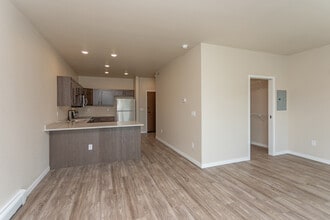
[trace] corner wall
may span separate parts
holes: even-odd
[[[330,137],[329,133],[330,129],[330,70],[330,45],[324,47],[303,52],[289,57],[289,87],[288,96],[290,113],[289,118],[289,142],[290,150],[301,155],[307,157],[328,163],[330,163]],[[312,146],[312,140],[316,140],[316,146]]]
[[[248,140],[248,103],[248,75],[259,75],[274,76],[276,81],[276,89],[287,89],[286,61],[287,57],[283,56],[226,47],[207,44],[202,43],[201,47],[202,71],[202,85],[201,89],[202,97],[202,163],[204,167],[219,165],[227,163],[248,160],[248,149],[249,145]],[[287,150],[288,142],[288,111],[281,112],[275,111],[276,133],[275,137],[276,145],[276,152]]]
[[[156,79],[156,86],[157,90],[156,95],[156,108],[157,112],[156,117],[156,137],[161,141],[174,149],[174,150],[183,155],[199,166],[201,163],[201,83],[201,47],[199,45],[194,48],[190,49],[187,53],[175,59],[165,67],[159,71],[159,74]],[[191,116],[192,111],[196,111],[196,117]],[[194,148],[192,148],[192,141],[194,144]],[[186,102],[182,101],[185,97]]]
[[[46,124],[57,120],[56,83],[56,75],[75,75],[72,70],[58,55],[55,51],[43,38],[18,10],[8,0],[0,1],[0,34],[1,38],[0,45],[0,56],[1,78],[0,82],[1,114],[0,151],[0,171],[1,175],[0,188],[0,210],[6,204],[18,193],[20,189],[28,189],[31,185],[41,174],[45,174],[49,168],[49,138],[47,133],[43,131]]]

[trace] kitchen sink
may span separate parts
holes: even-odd
[[[105,116],[103,117],[93,117],[89,119],[87,123],[93,123],[108,122],[115,122],[115,117],[111,116]]]
[[[70,122],[75,122],[76,123],[81,122],[85,122],[89,119],[83,118],[79,119],[81,118],[77,119],[74,119]]]

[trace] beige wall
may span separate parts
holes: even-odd
[[[251,112],[251,120],[250,124],[251,128],[251,144],[263,147],[268,147],[268,80],[252,79],[250,85],[251,91],[250,95],[251,97],[250,101],[251,103],[250,107],[251,109],[250,114]]]
[[[288,106],[290,114],[289,117],[289,142],[290,150],[300,153],[310,155],[330,161],[330,137],[329,133],[330,129],[330,83],[330,45],[318,49],[310,50],[305,52],[290,56],[289,61],[289,74]],[[311,142],[313,138],[317,141],[317,146],[312,146]]]
[[[287,57],[258,52],[213,45],[203,43],[202,46],[202,160],[203,164],[219,164],[234,160],[247,159],[248,155],[248,119],[250,116],[248,114],[248,75],[261,75],[274,76],[276,81],[276,89],[286,89],[287,78],[286,73],[287,65],[286,61]],[[288,111],[283,112],[276,112],[275,116],[276,128],[276,134],[275,138],[276,152],[287,150],[288,142]]]
[[[74,74],[72,70],[62,60],[51,47],[38,33],[34,28],[8,0],[0,1],[0,34],[1,38],[0,45],[0,58],[1,76],[0,85],[1,107],[1,115],[6,117],[1,117],[0,148],[0,171],[1,175],[0,188],[0,208],[12,198],[16,194],[19,189],[27,189],[40,174],[49,167],[49,143],[48,134],[43,131],[44,125],[57,120],[56,95],[56,76]]]
[[[79,84],[86,88],[105,89],[122,89],[133,90],[134,88],[134,79],[128,78],[120,78],[100,77],[93,77],[83,76],[79,76],[78,79]]]
[[[141,127],[141,132],[145,133],[146,132],[146,125],[147,121],[146,117],[147,111],[147,91],[155,91],[155,79],[153,78],[149,78],[139,77],[139,84],[138,82],[139,90],[138,88],[139,99],[136,100],[139,102],[138,105],[139,106],[137,110],[139,115],[137,120],[145,126]]]
[[[201,110],[201,49],[200,45],[199,45],[190,50],[184,55],[177,58],[170,63],[164,68],[160,70],[159,74],[156,78],[156,90],[157,88],[156,99],[157,117],[156,124],[156,137],[172,146],[177,151],[192,159],[197,164],[201,162],[201,120],[200,116]],[[196,117],[192,117],[191,112],[196,110],[197,114]],[[187,99],[187,103],[182,103],[183,98]],[[196,147],[192,148],[192,143],[193,141]]]

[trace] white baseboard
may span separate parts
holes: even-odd
[[[1,208],[0,213],[0,220],[9,220],[24,203],[25,203],[26,199],[30,194],[35,187],[39,184],[42,179],[46,176],[50,169],[50,167],[47,167],[27,189],[20,189],[10,201]]]
[[[272,156],[277,156],[286,154],[290,154],[290,151],[286,150],[282,150],[284,151],[279,151],[274,153]]]
[[[209,163],[202,163],[202,164],[185,153],[177,149],[177,148],[163,140],[157,136],[156,135],[156,139],[179,154],[194,164],[203,169],[206,168],[223,165],[235,163],[247,161],[251,160],[247,157],[232,159],[221,161]],[[330,165],[330,160],[325,159],[313,156],[288,150],[284,150],[282,151],[277,152],[272,156],[277,156],[281,155],[288,154],[300,157],[322,163]],[[260,144],[252,142],[251,144],[257,145],[260,146]]]
[[[215,162],[211,163],[202,164],[198,161],[190,157],[190,156],[183,152],[179,150],[175,147],[172,145],[168,143],[162,139],[156,136],[156,139],[179,154],[185,158],[190,161],[194,164],[203,169],[206,168],[222,165],[233,163],[241,162],[246,161],[250,160],[249,159],[248,157],[241,158],[228,160],[224,161]]]
[[[299,157],[311,160],[322,163],[330,165],[330,160],[306,154],[300,153],[293,151],[289,150],[285,150],[283,151],[277,152],[272,156],[277,156],[281,155],[288,154]]]
[[[182,156],[197,166],[201,168],[201,163],[198,161],[194,159],[187,154],[177,149],[177,148],[170,144],[160,138],[156,136],[156,139],[162,143],[176,152],[180,155]]]
[[[139,132],[142,134],[146,134],[148,132],[144,131]]]
[[[292,151],[288,151],[288,155],[289,154],[300,157],[311,160],[322,163],[330,165],[330,160],[321,158],[314,156],[306,154],[296,152]]]
[[[268,148],[268,145],[256,142],[253,142],[252,140],[251,145],[259,146],[258,147]]]
[[[30,194],[35,187],[40,183],[42,179],[46,176],[50,169],[49,165],[37,178],[28,188],[26,191],[26,197]]]
[[[208,168],[216,166],[224,165],[229,164],[241,162],[247,161],[251,160],[247,157],[245,157],[241,158],[233,159],[221,161],[209,163],[204,163],[201,168]]]
[[[26,190],[22,189],[20,189],[8,203],[4,205],[4,206],[0,211],[0,219],[3,220],[9,220],[16,212],[25,202],[26,198]]]

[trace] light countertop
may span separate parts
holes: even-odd
[[[58,131],[71,130],[92,129],[112,128],[131,127],[135,127],[142,126],[144,125],[140,123],[135,121],[125,122],[104,122],[92,123],[88,123],[86,122],[90,119],[86,118],[88,119],[79,119],[74,122],[65,121],[63,122],[57,122],[46,125],[44,130],[47,131]]]

